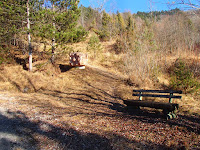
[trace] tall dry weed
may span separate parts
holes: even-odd
[[[125,64],[125,71],[133,82],[137,84],[142,86],[146,86],[147,84],[151,83],[152,80],[155,75],[158,74],[159,70],[158,63],[156,58],[156,54],[155,53],[151,53],[151,54],[147,52],[141,51],[138,53],[137,54],[132,51],[129,51],[125,56],[124,62]]]
[[[139,23],[143,26],[134,31],[136,35],[132,34],[125,34],[128,36],[125,38],[123,38],[122,42],[124,46],[123,50],[124,54],[124,70],[125,72],[134,83],[144,87],[147,86],[153,86],[153,81],[154,79],[157,75],[159,71],[159,64],[158,66],[159,60],[159,54],[157,49],[156,42],[154,38],[154,34],[152,28],[152,23],[145,22]]]
[[[123,38],[121,38],[121,42],[123,46],[124,60],[125,69],[125,73],[129,75],[130,79],[136,82],[140,85],[148,85],[150,82],[154,84],[156,80],[157,82],[157,77],[160,73],[165,74],[170,65],[179,57],[190,57],[194,55],[195,51],[195,45],[200,42],[199,34],[197,25],[191,18],[187,13],[182,13],[169,16],[164,16],[159,20],[157,21],[149,19],[143,20],[141,19],[137,19],[136,26],[134,30],[134,34],[124,34]]]

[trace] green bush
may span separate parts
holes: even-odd
[[[72,30],[63,31],[57,32],[55,36],[58,43],[64,44],[65,43],[74,43],[79,42],[85,40],[88,34],[88,33],[84,28],[80,26],[80,27],[77,28]]]
[[[100,41],[109,41],[110,37],[109,32],[107,30],[103,29],[104,30],[96,31],[96,33],[100,36],[98,37],[102,40]]]
[[[171,88],[178,90],[182,90],[186,93],[193,93],[197,91],[200,87],[200,84],[194,76],[192,72],[191,72],[189,67],[182,61],[184,60],[178,60],[174,65],[171,70],[171,80],[170,84]]]
[[[88,44],[87,50],[91,52],[93,52],[95,58],[96,56],[102,49],[102,47],[98,36],[94,34],[94,35],[91,36],[89,41]]]
[[[81,26],[76,29],[74,34],[70,35],[72,37],[69,39],[74,39],[70,42],[79,42],[85,40],[87,35],[88,35],[88,32]]]

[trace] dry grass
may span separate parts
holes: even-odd
[[[10,101],[1,100],[0,105],[14,112],[21,112],[29,119],[28,126],[25,125],[26,130],[29,130],[28,134],[37,141],[38,149],[176,149],[180,148],[193,149],[200,147],[199,142],[200,137],[199,130],[200,126],[199,121],[200,109],[199,97],[192,98],[192,95],[184,95],[182,100],[177,101],[181,106],[178,119],[167,121],[163,118],[159,111],[145,109],[137,112],[129,112],[124,109],[123,99],[133,99],[132,94],[132,89],[139,88],[137,85],[137,76],[132,76],[133,80],[129,80],[122,70],[120,63],[124,54],[117,55],[109,51],[107,47],[112,47],[113,43],[101,43],[104,47],[102,57],[97,58],[95,61],[90,61],[85,70],[81,70],[68,67],[68,55],[57,55],[56,66],[52,66],[47,59],[34,64],[34,72],[31,73],[25,70],[19,65],[5,65],[0,71],[0,75],[1,91],[12,91],[12,94],[3,92],[8,97],[15,97]],[[160,84],[168,85],[168,76],[165,74],[159,74]],[[83,49],[83,53],[87,44],[83,43],[72,45],[73,49]],[[140,85],[143,88],[150,89],[152,83]],[[59,65],[63,65],[64,69],[60,68]],[[105,60],[102,62],[102,58]],[[185,115],[183,112],[187,112]]]
[[[83,75],[84,76],[81,87],[75,87],[71,86],[63,91],[54,91],[46,90],[39,93],[32,93],[28,94],[18,93],[10,95],[15,98],[11,101],[16,105],[5,105],[8,101],[1,102],[1,106],[8,108],[13,111],[19,111],[24,114],[29,118],[30,122],[36,122],[33,127],[29,125],[24,127],[30,130],[29,133],[38,143],[40,149],[58,149],[60,145],[66,149],[83,149],[87,148],[106,149],[159,149],[164,147],[164,149],[171,149],[183,147],[190,149],[199,147],[199,123],[194,120],[198,118],[196,117],[183,116],[180,114],[179,119],[168,121],[162,120],[158,112],[155,116],[154,111],[135,113],[129,114],[124,111],[121,99],[114,96],[110,86],[114,84],[110,81],[108,86],[104,80],[100,89],[100,83],[88,81],[89,77],[92,81],[95,78],[90,78],[91,73],[94,74],[96,70],[87,70],[90,72]],[[100,80],[99,76],[107,80],[111,79],[109,75],[106,78],[104,74],[96,77]],[[40,129],[41,132],[37,132],[36,127]],[[46,132],[50,134],[42,134]],[[62,140],[58,138],[61,136]]]
[[[70,67],[68,66],[69,58],[68,54],[64,54],[59,47],[57,51],[56,66],[52,66],[49,60],[43,60],[37,61],[33,63],[33,73],[30,73],[25,70],[23,70],[22,66],[16,65],[6,65],[1,67],[0,76],[1,87],[0,88],[2,90],[16,91],[23,92],[36,92],[45,90],[58,91],[64,91],[70,87],[75,87],[79,88],[83,86],[82,78],[85,77],[87,82],[94,82],[99,85],[100,89],[104,88],[100,82],[105,79],[100,75],[113,76],[122,81],[116,85],[112,85],[105,88],[111,89],[112,93],[116,96],[125,99],[132,99],[131,91],[136,85],[138,89],[139,88],[148,89],[152,88],[154,89],[162,87],[160,86],[168,87],[170,78],[168,74],[163,72],[162,69],[166,70],[165,69],[170,66],[179,58],[185,58],[185,56],[191,56],[186,58],[187,62],[194,62],[199,63],[200,57],[192,53],[180,53],[165,56],[161,56],[157,55],[153,52],[141,56],[141,58],[136,57],[132,59],[132,55],[128,56],[126,54],[115,54],[113,51],[115,41],[110,41],[108,42],[101,42],[102,48],[102,53],[97,57],[93,60],[89,59],[88,65],[86,66],[86,70],[80,71],[80,72],[73,68],[70,71]],[[189,110],[191,111],[192,106],[194,114],[196,110],[199,114],[198,104],[199,95],[195,97],[192,95],[188,95],[190,96],[185,96],[181,102],[184,111]],[[67,45],[68,48],[72,50],[77,51],[87,52],[87,48],[90,35],[86,41],[74,44]],[[66,68],[67,66],[69,70],[64,70],[65,73],[61,73],[62,69],[58,65],[62,65]],[[126,68],[123,64],[123,58],[128,57],[126,63]],[[191,99],[191,108],[185,105],[185,103],[189,104]],[[112,80],[109,79],[106,84],[111,84]],[[88,73],[91,73],[88,77],[84,75]],[[154,80],[151,80],[152,74]],[[194,105],[195,101],[197,104]],[[11,52],[15,52],[14,50]]]

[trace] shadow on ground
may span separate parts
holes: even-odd
[[[128,108],[123,104],[121,99],[112,95],[101,89],[96,88],[99,92],[91,91],[93,92],[87,91],[82,90],[84,91],[78,90],[80,91],[73,90],[73,92],[66,92],[54,91],[50,91],[52,96],[57,97],[63,99],[63,103],[66,99],[71,99],[75,101],[78,101],[83,103],[81,108],[79,109],[82,110],[86,109],[93,112],[93,114],[89,113],[87,115],[109,116],[110,117],[123,117],[144,122],[145,123],[150,123],[154,124],[159,123],[167,124],[171,126],[177,126],[183,128],[189,132],[193,132],[197,134],[200,134],[200,117],[198,116],[191,116],[178,113],[178,118],[169,120],[166,120],[165,116],[164,115],[161,111],[154,109],[144,109],[146,108],[138,109],[132,109]],[[98,108],[100,111],[102,107],[106,108],[105,107],[116,113],[110,113],[110,111],[98,112]],[[76,113],[76,115],[81,114],[87,114],[80,111]],[[93,88],[95,88],[95,87],[89,85]],[[97,110],[93,109],[97,107]],[[89,106],[86,105],[89,104]]]
[[[75,67],[68,65],[59,64],[60,71],[62,72],[66,72],[72,69],[73,68]]]
[[[90,133],[82,133],[72,128],[65,124],[61,127],[57,127],[45,122],[39,121],[32,121],[27,118],[23,113],[19,112],[7,112],[10,117],[0,114],[0,131],[1,135],[0,144],[0,150],[19,149],[27,149],[31,150],[44,149],[60,149],[83,150],[95,150],[93,149],[102,150],[109,150],[116,149],[112,147],[113,140],[118,140],[125,141],[131,144],[135,145],[135,148],[149,149],[150,148],[156,148],[169,149],[163,145],[154,145],[153,143],[149,143],[149,145],[140,143],[136,141],[130,141],[130,140],[115,134],[109,133],[112,137],[112,139],[107,138],[96,134]],[[128,145],[124,144],[122,149],[132,149]],[[15,139],[10,137],[18,137]],[[40,147],[42,144],[42,148]]]
[[[137,126],[145,135],[150,125],[154,129],[156,133],[160,133],[159,129],[167,127],[170,130],[180,127],[183,132],[180,133],[187,133],[188,135],[192,132],[199,135],[200,124],[198,116],[186,116],[180,114],[178,119],[170,120],[168,121],[163,119],[163,115],[159,111],[142,109],[137,111],[133,110],[126,110],[122,99],[114,94],[113,90],[116,86],[120,86],[123,82],[121,79],[106,72],[97,71],[90,68],[86,71],[77,70],[68,73],[71,73],[73,77],[79,81],[78,88],[71,86],[59,91],[59,89],[53,90],[44,89],[39,91],[41,96],[37,97],[33,97],[32,99],[24,100],[20,100],[20,103],[26,103],[26,106],[34,106],[41,111],[37,113],[44,113],[44,116],[50,114],[53,121],[58,120],[58,126],[40,120],[34,121],[29,119],[21,112],[6,112],[13,117],[8,117],[0,113],[0,118],[1,122],[0,127],[0,132],[5,134],[17,136],[24,140],[15,141],[5,137],[2,137],[0,143],[8,143],[4,145],[7,149],[17,147],[24,149],[47,149],[94,150],[103,150],[122,149],[126,150],[135,149],[179,149],[177,145],[168,148],[167,144],[153,143],[150,141],[138,138],[137,137],[137,142],[134,137],[126,138],[130,136],[128,132],[126,136],[122,136],[124,132],[125,132],[129,131],[122,128],[126,125],[122,124],[128,120],[131,122],[129,127],[133,132],[137,132]],[[113,118],[113,122],[118,121],[122,134],[115,130],[113,126],[112,130],[105,131],[100,129],[96,129],[94,123],[98,123],[99,118],[108,122],[110,122]],[[80,123],[78,127],[82,126],[81,121],[82,117],[86,117],[88,121],[94,130],[85,131],[84,129],[89,127],[88,123],[80,129],[73,126],[70,122],[74,116],[76,124]],[[70,70],[71,66],[60,65],[61,72],[66,72]],[[62,122],[58,117],[68,116],[68,119],[63,119],[66,122]],[[141,129],[139,125],[147,127],[147,130]],[[97,119],[93,122],[89,120]],[[166,134],[160,137],[166,137]],[[43,95],[47,99],[42,98]],[[175,129],[175,131],[179,131],[179,129]],[[158,126],[162,123],[161,127]],[[96,130],[101,130],[97,132]]]

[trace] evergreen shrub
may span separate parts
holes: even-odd
[[[95,58],[98,53],[99,55],[99,53],[102,49],[102,48],[99,37],[95,34],[91,36],[89,40],[87,49],[88,51],[93,53],[94,55]]]
[[[186,93],[193,93],[198,91],[199,88],[200,90],[200,84],[196,78],[194,76],[190,69],[183,60],[177,60],[171,69],[171,80],[170,84],[171,88],[178,90],[182,90]]]

